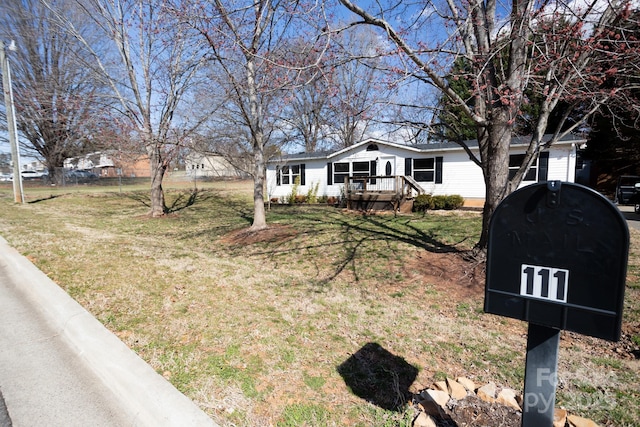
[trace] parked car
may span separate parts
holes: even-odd
[[[630,197],[629,202],[630,205],[631,203],[634,207],[634,211],[636,214],[640,214],[640,182],[635,184],[634,189],[634,194]]]
[[[32,170],[24,170],[22,171],[21,172],[21,176],[23,180],[38,180],[42,179],[45,175],[43,172]]]
[[[640,183],[640,176],[624,175],[626,176],[620,176],[617,183],[614,202],[621,205],[627,205],[634,203],[630,200],[635,197],[637,192],[636,184]]]
[[[5,182],[14,180],[13,179],[13,175],[10,173],[6,174],[2,173],[4,174],[0,174],[0,182]]]
[[[84,170],[70,170],[65,173],[65,180],[72,182],[89,182],[98,179],[98,175],[90,171]]]

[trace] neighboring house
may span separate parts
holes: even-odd
[[[267,192],[270,199],[281,200],[291,194],[295,180],[299,178],[298,194],[303,195],[318,184],[317,196],[341,197],[354,189],[383,190],[382,185],[394,185],[411,186],[413,192],[437,195],[461,195],[468,206],[482,206],[485,195],[485,185],[481,168],[472,161],[462,147],[453,142],[416,145],[405,145],[378,140],[369,139],[344,149],[329,153],[306,153],[286,155],[270,161],[267,167]],[[521,186],[548,180],[575,182],[577,149],[587,140],[571,136],[553,144],[550,148],[543,151],[538,160],[529,170]],[[510,150],[510,172],[515,173],[522,161],[530,138],[513,138]],[[473,153],[479,157],[477,141],[469,141],[468,145]],[[396,177],[396,184],[383,184],[386,177]],[[358,179],[366,176],[384,178],[372,179]]]
[[[234,166],[226,159],[220,155],[211,154],[207,155],[194,152],[186,156],[185,161],[185,165],[186,175],[192,179],[207,178],[243,178],[247,176],[247,173]]]
[[[133,154],[129,153],[125,154],[117,151],[109,151],[105,152],[96,152],[80,157],[65,159],[63,168],[73,170],[89,170],[101,177],[115,177],[119,176],[126,177],[150,177],[150,162],[148,156],[143,154]]]

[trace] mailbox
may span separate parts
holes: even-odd
[[[581,185],[556,181],[550,181],[527,186],[512,193],[497,207],[490,220],[487,259],[487,267],[484,308],[486,312],[522,320],[542,326],[573,331],[582,334],[615,341],[620,339],[629,239],[629,233],[626,220],[614,204],[598,193]]]

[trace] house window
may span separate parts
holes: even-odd
[[[333,163],[334,171],[334,178],[333,180],[335,184],[342,184],[346,182],[349,175],[350,169],[349,163]]]
[[[513,178],[520,167],[523,163],[525,158],[525,154],[515,154],[509,156],[509,181]],[[538,170],[537,159],[536,159],[524,176],[523,181],[537,181],[537,175]]]
[[[291,165],[283,166],[277,169],[277,185],[290,185],[295,183],[297,178],[299,179],[300,185],[305,185],[304,180],[304,164],[300,164],[298,165]]]
[[[366,161],[364,162],[353,162],[352,167],[353,165],[353,176],[369,176],[370,174],[370,162]]]
[[[295,184],[296,177],[300,176],[300,165],[292,165],[290,166],[283,166],[281,170],[281,181],[283,185]]]
[[[375,144],[371,144],[367,146],[366,151],[378,151],[379,149],[377,145]]]
[[[422,159],[413,159],[413,176],[416,181],[423,182],[433,182],[435,179],[435,158],[426,158]]]

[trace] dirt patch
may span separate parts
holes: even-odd
[[[504,405],[488,403],[474,396],[468,396],[467,398],[448,404],[444,411],[445,412],[437,421],[439,427],[476,427],[483,426],[492,427],[496,426],[507,427],[519,427],[521,424],[522,413]]]
[[[255,230],[250,228],[240,229],[227,234],[220,240],[224,243],[232,245],[249,245],[259,243],[282,243],[290,240],[296,237],[298,233],[294,228],[284,225],[272,225],[262,229]]]
[[[465,259],[465,254],[456,252],[440,253],[425,250],[417,256],[407,261],[407,269],[414,272],[421,281],[432,284],[438,291],[442,291],[454,300],[461,300],[482,295],[484,291],[485,277],[485,263]]]

